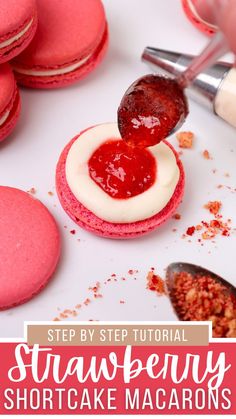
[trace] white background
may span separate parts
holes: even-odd
[[[158,296],[146,289],[146,275],[150,267],[155,267],[157,273],[164,276],[164,270],[169,263],[176,261],[195,262],[215,271],[236,285],[235,268],[235,234],[229,238],[219,237],[214,244],[206,241],[202,248],[194,235],[191,243],[180,238],[187,228],[210,216],[202,206],[211,199],[222,199],[224,218],[232,218],[236,226],[235,207],[236,196],[225,189],[220,190],[215,187],[221,183],[236,187],[235,161],[236,157],[236,134],[235,130],[207,111],[191,103],[191,110],[184,128],[193,131],[196,135],[194,150],[185,150],[183,158],[187,180],[184,202],[178,210],[182,216],[181,221],[170,220],[157,231],[146,237],[129,241],[115,241],[99,238],[77,227],[62,210],[56,196],[49,196],[48,191],[55,192],[54,185],[55,166],[61,151],[68,141],[83,129],[94,124],[116,120],[116,111],[123,93],[136,78],[151,71],[139,60],[143,49],[147,45],[191,53],[198,53],[208,39],[191,26],[184,14],[179,0],[122,0],[116,1],[104,0],[110,29],[110,47],[106,58],[97,70],[80,83],[67,88],[51,91],[21,90],[23,108],[20,122],[11,137],[0,146],[0,183],[27,190],[34,186],[37,191],[36,196],[46,204],[58,221],[62,238],[62,255],[59,267],[52,281],[41,294],[25,305],[0,313],[0,337],[23,336],[23,320],[53,320],[58,314],[58,310],[70,309],[92,296],[87,287],[101,281],[103,298],[92,302],[88,307],[84,306],[75,320],[175,320],[175,316],[167,298]],[[113,272],[120,278],[124,276],[127,280],[103,284]],[[210,161],[204,160],[200,153],[207,148],[214,158]],[[138,269],[137,280],[127,274],[129,269]],[[70,235],[70,229],[76,229],[76,235]],[[177,147],[176,138],[171,138],[171,142]],[[227,172],[231,175],[228,179],[223,175]],[[178,229],[177,233],[172,232],[173,227]],[[126,304],[120,304],[120,300],[124,300]],[[218,169],[214,175],[212,169]]]

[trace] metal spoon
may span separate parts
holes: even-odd
[[[225,53],[229,51],[229,46],[223,34],[218,32],[198,56],[194,57],[185,71],[179,75],[175,79],[160,75],[146,75],[135,81],[127,90],[122,99],[118,112],[118,125],[122,138],[129,144],[133,146],[150,146],[156,144],[165,138],[176,132],[183,124],[188,113],[186,96],[184,91],[203,70],[209,67],[214,63]],[[163,86],[167,85],[167,80],[169,84],[166,88],[163,95]],[[173,106],[175,106],[175,112],[173,116]],[[165,126],[167,120],[169,123]],[[150,123],[154,120],[154,124]],[[145,137],[145,141],[141,140]]]
[[[175,294],[175,282],[176,274],[183,272],[186,272],[194,276],[198,275],[211,277],[212,279],[226,287],[229,294],[233,294],[236,298],[236,288],[231,284],[227,281],[218,275],[202,267],[192,264],[180,262],[171,264],[167,267],[166,278],[166,282],[168,293],[174,309],[179,319],[183,321],[183,314],[180,309],[176,304],[177,300]]]

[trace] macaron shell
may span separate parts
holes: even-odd
[[[189,1],[187,0],[182,0],[182,5],[185,12],[187,16],[190,21],[197,29],[206,34],[209,36],[212,36],[216,31],[215,29],[210,26],[206,23],[197,18],[198,17],[194,15],[189,5]]]
[[[17,88],[16,93],[12,107],[9,115],[7,119],[4,124],[0,126],[0,142],[6,139],[11,133],[14,129],[16,125],[20,115],[21,107],[21,102],[19,92]]]
[[[35,38],[31,44],[15,61],[16,64],[25,68],[55,68],[73,63],[76,60],[82,59],[92,52],[99,45],[105,30],[106,22],[104,10],[101,0],[62,0],[58,1],[52,0],[37,0],[38,12],[38,29]]]
[[[56,183],[57,193],[62,206],[69,216],[79,225],[83,228],[94,233],[95,234],[104,237],[116,239],[127,239],[137,237],[149,233],[154,230],[167,220],[175,211],[182,199],[184,191],[185,177],[183,166],[176,152],[170,144],[165,141],[166,144],[171,148],[175,155],[180,172],[180,178],[172,197],[164,209],[152,217],[145,220],[132,223],[110,223],[103,220],[98,217],[82,205],[75,197],[71,191],[66,180],[65,169],[66,159],[71,146],[78,137],[77,135],[64,149],[57,164],[56,177]]]
[[[72,84],[84,78],[98,66],[103,59],[106,53],[108,46],[108,32],[105,28],[105,32],[100,44],[88,60],[88,61],[76,70],[65,74],[53,76],[33,76],[21,74],[15,71],[15,76],[19,84],[23,86],[28,87],[42,89],[50,89],[64,87]]]
[[[0,127],[0,142],[4,140],[13,130],[16,124],[20,114],[21,104],[19,92],[16,83],[14,76],[9,64],[5,63],[5,64],[0,65],[0,87],[1,85],[0,92],[0,119],[6,112],[10,112],[6,120]]]
[[[0,65],[0,114],[5,111],[5,109],[8,105],[13,95],[15,88],[15,80],[14,75],[9,64],[5,63],[5,64]]]
[[[36,9],[36,4],[35,0],[2,0],[0,10],[0,43],[7,39],[8,39],[21,31],[22,29],[27,23],[34,14]]]
[[[37,27],[37,15],[36,4],[35,0],[7,0],[6,2],[2,2],[0,10],[0,43],[8,40],[21,32],[33,18],[33,21],[30,27],[26,32],[26,33],[13,43],[3,48],[0,48],[0,63],[3,63],[9,61],[22,52],[29,45],[33,38],[35,34]]]
[[[58,229],[54,219],[45,206],[39,201],[35,199],[25,192],[10,187],[0,186],[0,238],[0,309],[5,309],[23,303],[31,298],[45,286],[56,268],[60,252],[60,241]]]

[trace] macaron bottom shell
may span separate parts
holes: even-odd
[[[73,143],[77,140],[78,136],[75,136],[65,148],[60,156],[56,171],[56,183],[57,193],[62,206],[65,211],[76,224],[89,231],[97,235],[105,238],[120,239],[129,239],[144,235],[149,233],[157,228],[166,221],[173,215],[181,201],[184,193],[185,177],[183,166],[176,152],[171,145],[165,142],[171,149],[175,155],[180,172],[180,177],[172,197],[166,206],[157,214],[148,219],[130,223],[112,223],[105,221],[98,217],[78,201],[70,189],[66,179],[65,169],[67,156]]]
[[[18,189],[4,186],[0,186],[0,287],[0,310],[4,310],[24,303],[32,298],[42,290],[47,284],[55,271],[60,255],[60,237],[57,225],[53,217],[46,207],[38,200],[27,193]]]
[[[72,84],[84,78],[98,66],[103,59],[106,53],[108,47],[109,37],[108,28],[106,25],[106,29],[99,45],[96,49],[91,55],[85,63],[73,71],[63,74],[51,76],[37,76],[25,74],[20,73],[14,65],[13,61],[13,68],[15,75],[18,84],[27,87],[41,89],[50,89],[64,87]],[[45,66],[44,71],[50,70]]]

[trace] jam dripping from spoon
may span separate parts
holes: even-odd
[[[188,107],[186,98],[183,89],[176,80],[162,76],[149,74],[136,80],[129,88],[124,95],[121,101],[118,111],[118,126],[122,137],[129,146],[143,148],[157,144],[178,129],[185,119],[188,113]]]

